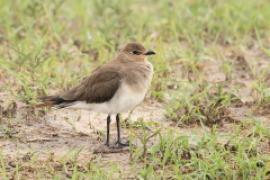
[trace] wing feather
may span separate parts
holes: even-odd
[[[107,101],[109,101],[114,95],[118,89],[120,85],[121,81],[121,77],[119,72],[114,68],[102,68],[95,71],[94,71],[92,75],[88,77],[83,79],[81,83],[77,86],[68,91],[62,96],[61,97],[65,100],[70,101],[85,101],[88,103],[101,103]]]

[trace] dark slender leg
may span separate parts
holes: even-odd
[[[109,141],[110,129],[110,125],[111,119],[109,114],[107,117],[107,137],[105,145],[109,146]]]
[[[117,142],[120,143],[121,142],[120,133],[120,118],[118,113],[116,116],[117,130]]]
[[[117,130],[117,140],[116,144],[118,144],[120,146],[127,146],[130,144],[128,143],[123,143],[121,142],[120,131],[120,117],[119,116],[121,115],[117,114],[116,116]]]

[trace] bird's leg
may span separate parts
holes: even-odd
[[[109,141],[110,129],[110,125],[111,119],[109,114],[107,117],[107,137],[105,145],[109,147]]]
[[[121,142],[120,131],[120,116],[118,113],[116,116],[117,131],[117,139],[116,144],[119,146],[129,146],[129,145],[128,141],[127,143],[123,143]]]

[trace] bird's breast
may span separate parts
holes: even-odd
[[[133,109],[134,108],[144,100],[146,90],[144,91],[134,91],[134,89],[129,85],[125,83],[123,83],[115,95],[110,101],[109,104],[110,108],[110,113],[113,114],[122,112],[126,112]]]
[[[132,69],[131,67],[127,72],[127,73],[126,77],[124,81],[129,85],[131,89],[137,92],[146,92],[151,82],[153,74],[153,67],[151,63],[150,62],[147,62],[143,63],[139,63],[134,65]]]

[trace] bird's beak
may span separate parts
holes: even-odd
[[[155,55],[156,53],[152,50],[149,50],[143,54],[147,56],[150,55]]]

